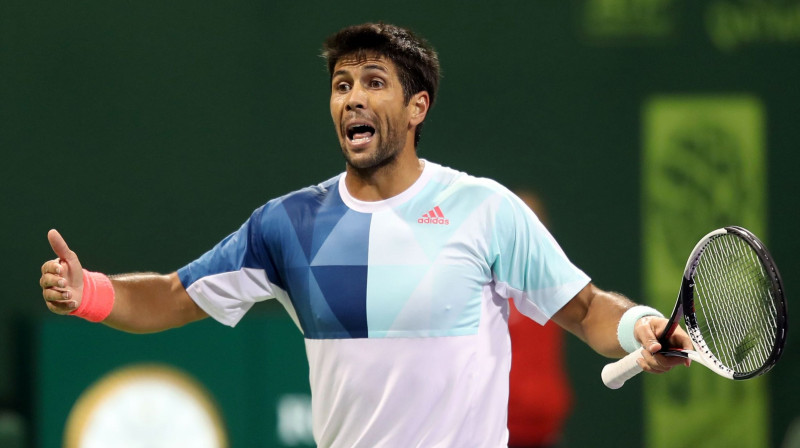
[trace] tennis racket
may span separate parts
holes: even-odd
[[[699,241],[688,258],[676,304],[667,325],[659,340],[664,349],[658,352],[666,356],[679,356],[700,363],[721,376],[735,380],[744,380],[764,374],[772,368],[781,356],[787,335],[787,312],[782,281],[774,261],[766,248],[756,236],[742,227],[731,226],[711,231]],[[646,349],[642,348],[603,368],[601,376],[606,386],[616,390],[643,369],[636,363]],[[666,343],[677,327],[682,316],[695,350],[670,349]]]

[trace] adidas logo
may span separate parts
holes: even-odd
[[[449,225],[449,219],[446,218],[438,205],[428,212],[422,215],[422,217],[418,218],[417,222],[421,224],[438,224]]]

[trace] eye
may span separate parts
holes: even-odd
[[[370,80],[368,84],[370,88],[382,88],[385,84],[382,79],[377,78],[373,78],[375,79]]]
[[[342,81],[334,84],[334,89],[335,91],[340,93],[344,93],[348,92],[351,88],[350,84],[346,82]]]

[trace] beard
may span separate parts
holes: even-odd
[[[341,144],[342,153],[348,166],[352,168],[357,172],[364,175],[370,174],[392,163],[398,156],[405,144],[405,136],[402,130],[394,128],[389,121],[385,125],[386,133],[379,133],[380,127],[376,127],[375,132],[375,136],[380,135],[379,141],[377,147],[370,153],[359,153],[358,155],[363,157],[354,157],[354,154],[348,152],[344,143]]]

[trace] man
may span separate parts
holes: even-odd
[[[227,325],[235,325],[256,301],[279,299],[303,333],[309,362],[314,434],[319,447],[501,447],[507,444],[506,421],[510,351],[507,322],[509,298],[514,298],[521,312],[542,324],[551,318],[605,356],[620,357],[641,343],[652,353],[661,348],[655,339],[667,322],[657,312],[595,287],[570,261],[531,211],[514,195],[492,180],[478,179],[417,157],[421,127],[433,103],[439,80],[439,62],[433,49],[409,31],[391,25],[367,24],[343,29],[324,43],[331,80],[330,111],[346,164],[346,172],[320,184],[274,199],[256,210],[241,227],[200,258],[174,273],[108,276],[83,270],[78,258],[54,229],[47,236],[58,258],[43,264],[40,282],[48,308],[57,314],[73,314],[129,332],[154,332],[176,327],[210,316]],[[648,354],[639,362],[647,372],[663,372],[681,362]],[[691,345],[686,334],[678,331],[669,344],[686,348]]]

